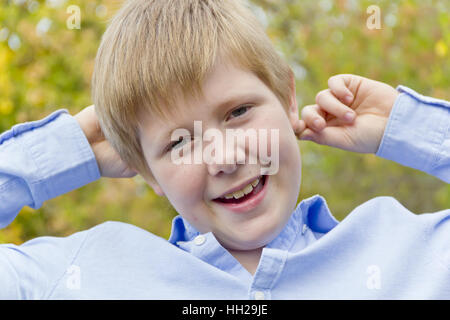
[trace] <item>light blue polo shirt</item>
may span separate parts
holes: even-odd
[[[120,222],[106,222],[67,237],[39,237],[20,245],[0,244],[0,299],[450,299],[450,210],[415,215],[392,197],[376,197],[354,208],[341,223],[334,218],[322,196],[316,195],[299,203],[281,233],[264,248],[256,272],[253,276],[225,249],[218,242],[212,233],[201,234],[180,216],[174,217],[170,239],[166,240],[138,227]],[[47,200],[81,187],[100,178],[99,170],[92,150],[77,122],[64,108],[41,120],[16,125],[0,135],[0,227],[6,228],[24,205],[37,209]],[[399,94],[392,111],[377,156],[426,172],[446,182],[450,183],[450,103],[421,95],[406,87],[398,86]]]

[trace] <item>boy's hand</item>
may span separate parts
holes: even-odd
[[[116,152],[105,138],[99,124],[94,105],[87,107],[74,116],[82,129],[95,155],[100,171],[101,177],[120,178],[129,178],[134,177],[137,173],[126,165],[120,158]]]
[[[331,77],[328,81],[329,88],[318,93],[316,97],[316,104],[307,106],[302,109],[301,119],[297,125],[298,130],[295,135],[301,140],[310,140],[320,144],[360,153],[377,153],[393,105],[399,93],[392,87],[384,83],[372,80],[359,76],[348,74],[341,74]],[[346,118],[347,112],[355,118]]]

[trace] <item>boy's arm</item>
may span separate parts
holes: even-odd
[[[100,174],[94,153],[77,120],[64,109],[54,112],[42,120],[19,124],[0,135],[0,228],[6,227],[14,219],[23,206],[27,205],[35,209],[40,208],[44,201],[78,188],[100,178]],[[65,238],[43,237],[37,238],[20,245],[0,244],[0,299],[38,299],[48,297],[52,289],[62,278],[89,231],[83,231]]]
[[[396,89],[384,83],[355,75],[347,74],[332,76],[328,81],[329,88],[318,93],[316,97],[316,104],[307,106],[302,109],[302,119],[296,121],[293,127],[298,138],[302,140],[310,140],[320,144],[360,153],[372,153],[384,158],[396,161],[401,164],[427,172],[450,184],[450,102],[423,96],[406,87],[400,86]],[[347,113],[353,116],[346,118]]]
[[[0,229],[11,223],[24,205],[36,209],[40,208],[45,201],[63,194],[87,184],[100,178],[100,174],[95,156],[85,136],[78,123],[64,108],[54,112],[42,120],[18,124],[0,135]]]
[[[429,97],[424,96],[407,87],[400,86],[396,88],[401,94],[397,97],[390,115],[383,137],[376,155],[396,162],[406,166],[426,172],[450,184],[450,102]]]

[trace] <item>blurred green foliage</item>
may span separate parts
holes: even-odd
[[[327,79],[337,73],[354,73],[396,86],[400,84],[406,85],[425,95],[450,100],[450,2],[446,0],[361,1],[353,0],[252,0],[252,5],[257,15],[266,26],[268,35],[296,73],[299,107],[314,103],[315,95],[327,86]],[[59,108],[67,108],[73,115],[92,103],[90,96],[90,84],[96,51],[108,21],[121,4],[120,0],[76,0],[2,0],[0,7],[0,132],[8,130],[13,124],[40,119]],[[362,155],[316,145],[310,142],[300,142],[302,157],[302,185],[298,201],[316,194],[324,195],[334,216],[341,220],[357,206],[376,196],[393,196],[414,213],[434,212],[450,207],[450,185],[424,173],[371,155]],[[139,177],[131,179],[101,179],[77,190],[48,201],[37,211],[25,206],[11,225],[0,231],[0,242],[20,243],[41,235],[65,236],[108,220],[122,221],[134,224],[165,238],[170,235],[170,220],[177,214],[165,198],[159,198]],[[366,23],[370,15],[366,10],[373,3],[381,9],[381,29],[369,30]],[[66,24],[72,13],[66,11],[70,4],[79,6],[81,14],[81,29],[69,29]]]

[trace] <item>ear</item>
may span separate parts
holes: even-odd
[[[158,184],[154,184],[156,185],[150,185],[155,192],[158,196],[165,196],[165,194],[161,188]]]
[[[154,191],[158,196],[165,196],[165,194],[164,192],[154,177],[143,177],[146,182]]]
[[[291,69],[290,74],[290,86],[289,84],[290,90],[290,104],[287,111],[288,111],[288,116],[290,120],[291,124],[291,125],[294,130],[295,131],[298,126],[299,118],[299,114],[297,101],[296,96],[296,89],[295,78],[294,74]]]

